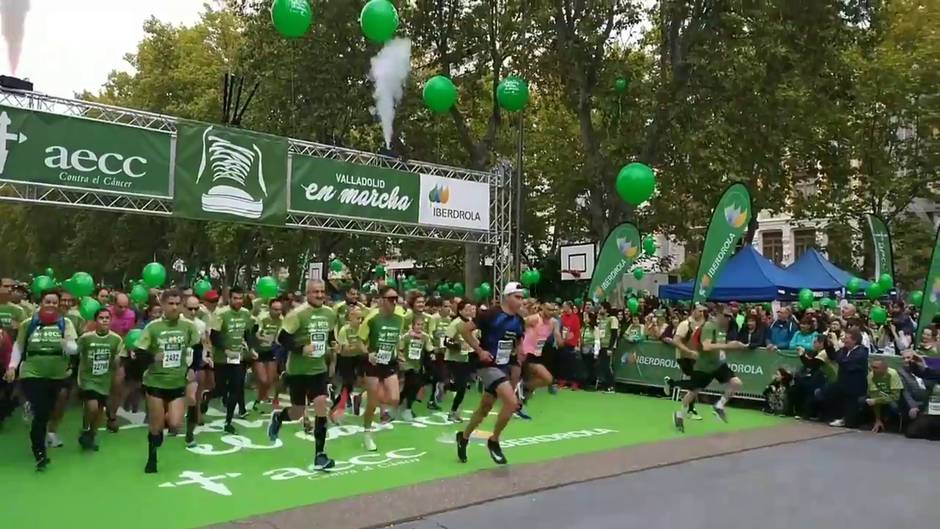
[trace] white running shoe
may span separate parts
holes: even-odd
[[[829,426],[836,427],[844,427],[845,425],[845,420],[843,419],[838,419],[829,423]]]
[[[408,422],[412,422],[416,419],[412,410],[406,408],[406,409],[402,410],[400,414],[401,419],[404,421]]]
[[[372,452],[377,451],[377,447],[371,432],[364,432],[363,442],[365,450]]]
[[[60,437],[56,433],[52,432],[47,432],[46,443],[47,447],[51,447],[55,448],[62,447],[64,444]]]

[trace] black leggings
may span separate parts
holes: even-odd
[[[404,386],[401,393],[400,400],[405,403],[406,407],[410,409],[415,401],[418,393],[423,385],[424,378],[420,372],[415,370],[409,370],[404,372]]]
[[[215,366],[215,374],[216,392],[221,396],[226,407],[226,423],[230,423],[233,418],[236,405],[243,410],[245,406],[244,384],[245,378],[245,373],[241,364],[223,364]]]
[[[469,362],[447,361],[447,368],[453,380],[455,390],[455,394],[451,408],[452,413],[458,411],[464,399],[468,384],[472,371],[471,367]]]
[[[20,382],[23,393],[30,405],[33,418],[30,433],[31,446],[34,456],[38,459],[45,456],[46,452],[45,439],[49,420],[60,392],[63,387],[65,380],[38,378],[23,378]]]

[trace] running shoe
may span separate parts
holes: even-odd
[[[605,388],[605,393],[609,394],[613,394],[616,393],[616,392],[614,388],[615,387],[609,386]]]
[[[843,419],[838,419],[829,423],[829,426],[836,427],[844,427],[845,425],[845,420]]]
[[[43,454],[36,457],[36,471],[40,472],[45,471],[51,461],[51,460],[47,455]]]
[[[224,432],[232,435],[236,434],[236,431],[234,427],[231,423],[226,423],[223,428]]]
[[[271,442],[275,442],[278,438],[279,432],[282,426],[282,422],[279,411],[272,411],[270,418],[270,423],[268,429],[268,437]]]
[[[448,415],[448,420],[455,423],[461,423],[464,421],[463,420],[459,412],[455,411],[451,411]]]
[[[145,468],[144,472],[149,474],[157,472],[157,462],[155,458],[148,458]]]
[[[504,465],[508,462],[501,449],[500,445],[498,441],[490,438],[487,442],[487,447],[490,455],[494,462],[499,465]]]
[[[335,461],[327,456],[328,455],[324,453],[320,453],[316,455],[314,462],[314,469],[323,471],[328,470],[335,467]]]
[[[403,421],[410,422],[412,422],[416,419],[412,410],[406,408],[402,411],[400,416]]]
[[[305,416],[303,419],[303,429],[305,434],[309,435],[313,435],[313,431],[314,427],[313,423],[309,420],[309,418]]]
[[[371,432],[364,432],[363,442],[365,450],[372,452],[377,451],[377,447]]]
[[[194,433],[192,432],[187,432],[185,438],[186,447],[188,448],[192,448],[196,447],[195,439],[194,437]]]
[[[436,401],[432,399],[431,401],[430,399],[427,406],[429,410],[434,411],[439,411],[442,409]]]
[[[260,411],[261,404],[259,400],[254,400],[250,406],[250,411],[255,412]]]
[[[673,382],[670,376],[665,376],[664,379],[663,392],[665,396],[670,397],[673,392]]]
[[[80,447],[85,451],[97,451],[98,447],[94,440],[91,432],[86,430],[81,433],[78,440]]]
[[[684,418],[678,414],[680,412],[674,412],[674,425],[677,431],[681,433],[685,433],[684,422]]]
[[[696,421],[700,421],[704,418],[694,409],[691,410],[689,410],[687,414],[689,418]]]
[[[724,407],[714,407],[713,410],[715,417],[725,423],[729,423],[728,418]]]
[[[245,419],[248,417],[249,413],[247,410],[242,410],[235,416],[240,419]]]
[[[558,391],[558,385],[556,384],[551,384],[548,388],[548,393],[552,395],[557,395]]]
[[[465,463],[467,462],[467,452],[468,440],[464,438],[462,432],[457,431],[456,436],[457,454],[460,462]]]
[[[47,447],[58,448],[64,446],[64,444],[60,437],[54,432],[48,432],[46,438],[46,443]]]
[[[532,418],[527,412],[525,406],[522,405],[521,404],[515,413],[515,415],[521,419],[527,420],[531,420]]]

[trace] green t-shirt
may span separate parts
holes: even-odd
[[[393,363],[397,360],[397,350],[404,327],[404,320],[403,316],[396,314],[385,316],[380,312],[376,312],[364,321],[359,330],[359,337],[366,343],[369,353],[375,354],[377,363],[385,365]]]
[[[459,352],[449,349],[446,350],[445,360],[455,362],[469,362],[469,355],[472,351],[472,347],[463,338],[460,332],[460,326],[465,323],[460,317],[452,319],[445,330],[446,337],[459,343],[460,347]],[[474,330],[475,335],[479,333],[479,330]]]
[[[350,357],[361,356],[366,353],[363,352],[351,350],[352,347],[362,343],[362,341],[358,335],[359,327],[354,328],[347,324],[341,327],[337,334],[337,342],[340,347],[339,355]]]
[[[8,303],[0,305],[0,326],[4,329],[17,329],[22,322],[27,319],[26,311],[21,307],[12,303]]]
[[[882,404],[888,404],[897,402],[903,389],[903,384],[899,375],[896,370],[892,368],[888,368],[886,373],[880,376],[875,374],[874,370],[870,370],[868,374],[868,391],[869,397]]]
[[[272,348],[282,324],[283,319],[281,317],[275,318],[266,312],[256,319],[257,327],[256,336],[258,340],[257,352],[269,352]]]
[[[81,315],[77,308],[72,308],[65,314],[65,318],[71,321],[77,333],[83,333],[87,322]]]
[[[222,348],[217,347],[213,348],[213,360],[215,364],[239,364],[247,351],[247,345],[245,339],[246,331],[250,331],[254,326],[254,319],[249,311],[243,307],[238,310],[234,310],[230,307],[225,307],[216,311],[212,318],[211,331],[217,331],[221,334]]]
[[[87,332],[78,339],[79,368],[78,375],[78,384],[81,389],[93,391],[105,395],[110,394],[113,373],[112,369],[117,357],[123,352],[123,342],[120,336],[110,330],[107,334],[102,335],[95,332]]]
[[[256,317],[268,312],[270,305],[270,300],[260,298],[255,300],[252,304],[251,314]]]
[[[201,338],[195,325],[184,318],[180,317],[172,322],[162,318],[150,322],[143,330],[137,341],[136,348],[154,355],[153,361],[144,373],[143,384],[150,387],[165,389],[174,389],[183,387],[187,384],[186,376],[193,354],[192,347],[200,343]]]
[[[431,337],[426,333],[422,332],[419,337],[414,337],[410,331],[402,336],[399,349],[401,361],[403,358],[402,369],[418,371],[421,369],[421,361],[423,353],[433,351]]]
[[[595,328],[587,323],[582,329],[581,339],[582,347],[593,347],[595,342]]]
[[[337,331],[342,326],[346,324],[348,314],[351,308],[357,308],[364,309],[365,307],[358,303],[350,304],[345,301],[341,301],[332,307],[336,315],[337,325]]]
[[[297,350],[289,352],[286,369],[288,375],[313,375],[327,372],[327,366],[326,357],[329,352],[330,335],[334,331],[336,319],[334,311],[326,306],[314,307],[306,302],[287,314],[283,320],[281,329],[294,336],[294,341]],[[300,350],[307,345],[313,346],[311,350],[305,353]]]
[[[607,348],[610,346],[612,339],[612,333],[618,329],[619,323],[616,317],[612,316],[599,320],[596,330],[597,335],[599,339],[601,348]]]
[[[696,369],[707,372],[717,370],[721,365],[726,363],[725,356],[723,351],[701,351]],[[707,341],[718,344],[727,343],[726,331],[722,331],[713,321],[708,321],[703,324],[701,334],[701,339],[703,343]]]
[[[452,317],[442,317],[438,315],[434,319],[436,320],[433,325],[434,330],[430,333],[432,337],[432,344],[436,351],[442,351],[445,349],[444,342],[449,325],[452,321]]]
[[[417,317],[423,321],[423,332],[433,335],[436,319],[427,313],[416,313],[412,310],[408,310],[403,319],[403,323],[405,332],[410,332],[413,321]]]
[[[20,378],[29,378],[65,379],[68,375],[69,361],[62,344],[62,340],[73,341],[77,339],[77,334],[74,326],[70,320],[64,318],[64,332],[60,331],[58,324],[47,325],[36,327],[26,343],[27,332],[32,320],[28,319],[21,322],[17,335],[17,342],[24,353],[24,358],[20,366]]]

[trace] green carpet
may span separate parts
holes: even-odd
[[[238,436],[223,435],[218,411],[212,409],[207,426],[197,431],[198,449],[186,450],[182,437],[167,439],[159,453],[160,467],[157,475],[145,475],[146,435],[142,414],[127,418],[119,434],[99,433],[100,453],[81,453],[76,440],[81,421],[77,408],[71,409],[59,431],[66,446],[49,450],[53,462],[45,473],[35,472],[28,446],[27,428],[18,414],[8,419],[0,435],[0,495],[4,504],[4,527],[32,529],[129,525],[137,529],[171,529],[197,527],[259,514],[493,468],[481,439],[470,445],[468,465],[457,462],[452,437],[458,427],[447,422],[443,413],[430,414],[418,403],[419,423],[393,422],[374,435],[380,451],[370,455],[362,450],[359,418],[349,417],[345,426],[330,428],[327,449],[338,465],[331,474],[307,470],[312,461],[313,437],[305,437],[298,422],[283,426],[280,443],[273,447],[266,437],[267,414],[254,413],[245,421],[235,421]],[[669,400],[621,394],[613,395],[566,391],[556,396],[540,393],[530,404],[531,421],[513,419],[503,437],[504,451],[511,464],[534,462],[676,437],[670,415],[677,405]],[[687,421],[687,436],[777,425],[781,420],[757,412],[731,409],[729,425],[714,420],[709,406],[701,406],[705,421]],[[470,391],[464,409],[471,410],[478,397]],[[480,429],[484,432],[492,427],[491,416]]]

